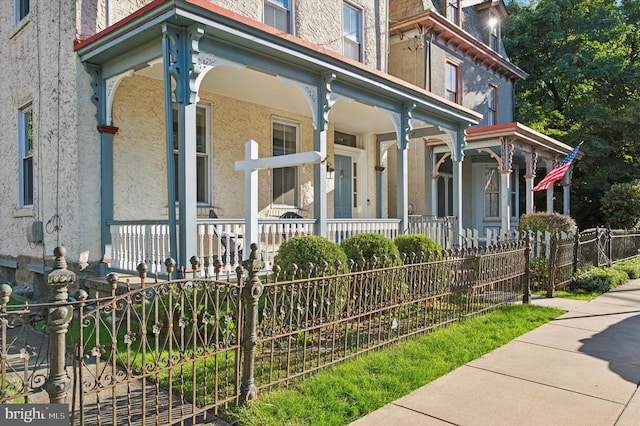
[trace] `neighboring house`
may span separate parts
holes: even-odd
[[[417,190],[410,202],[418,214],[441,216],[451,215],[461,219],[461,228],[477,229],[481,235],[492,230],[494,235],[516,227],[519,215],[537,210],[553,211],[553,189],[548,190],[541,206],[534,206],[534,177],[542,177],[573,148],[514,121],[514,90],[517,82],[526,78],[527,74],[509,61],[501,40],[501,23],[508,15],[502,0],[390,0],[389,73],[481,114],[483,118],[479,124],[467,130],[464,148],[459,151],[450,138],[430,132],[413,131],[408,168],[417,175],[410,177],[410,188]],[[571,176],[569,171],[564,179],[563,212],[569,214],[569,188]],[[462,194],[463,204],[456,203],[455,194]],[[424,192],[419,192],[424,181]]]
[[[411,10],[401,15],[395,1],[183,0],[81,2],[55,3],[15,0],[0,5],[2,46],[6,79],[0,83],[5,99],[0,111],[6,129],[0,140],[7,160],[0,174],[3,192],[0,270],[8,280],[27,282],[40,279],[56,245],[65,245],[69,264],[84,277],[116,270],[135,271],[138,262],[145,261],[150,272],[162,271],[161,261],[170,255],[186,266],[193,254],[212,271],[214,254],[225,254],[228,269],[238,259],[246,208],[253,206],[261,216],[259,239],[266,258],[288,234],[313,233],[336,239],[369,229],[394,235],[412,230],[418,215],[457,216],[453,237],[459,243],[462,226],[484,225],[473,214],[484,201],[497,196],[476,183],[490,175],[489,149],[502,146],[496,153],[519,164],[522,152],[555,158],[571,148],[517,125],[485,127],[473,134],[469,126],[510,122],[513,82],[526,75],[486,45],[481,32],[472,37],[466,30],[467,8],[463,8],[463,29],[433,11]],[[235,170],[236,162],[244,160],[247,140],[258,141],[258,158],[317,152],[321,162],[302,160],[290,164],[264,160],[257,171],[258,197],[245,197],[245,172]],[[444,92],[446,67],[435,60],[446,58],[459,70],[451,92]],[[493,107],[488,105],[482,90],[468,84],[496,84]],[[483,10],[478,4],[469,15],[481,22]],[[494,108],[494,122],[486,122],[488,108]],[[439,171],[443,185],[431,177]],[[277,219],[284,214],[302,219]]]

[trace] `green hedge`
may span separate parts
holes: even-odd
[[[384,255],[390,258],[394,255],[399,256],[398,249],[392,240],[380,234],[374,233],[362,233],[349,237],[341,242],[341,247],[348,258],[357,262],[361,259],[368,261],[374,256],[379,260]]]
[[[436,258],[441,257],[442,250],[442,246],[430,237],[422,234],[412,234],[406,235],[399,235],[394,241],[400,253],[408,254],[414,252],[417,256],[420,252],[427,253],[437,253]]]
[[[614,268],[594,268],[578,276],[576,282],[576,288],[584,290],[588,292],[597,292],[604,293],[625,283],[628,278],[627,274],[622,270]]]
[[[323,237],[315,236],[300,236],[293,237],[282,243],[277,254],[274,259],[274,264],[278,266],[288,273],[291,264],[296,264],[299,270],[304,269],[309,261],[316,267],[324,261],[328,263],[330,268],[333,269],[336,260],[340,261],[343,266],[347,264],[347,257],[342,249],[336,244]]]

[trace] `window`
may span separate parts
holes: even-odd
[[[489,20],[489,46],[493,51],[499,52],[500,28],[500,23],[499,18],[492,14]]]
[[[447,0],[447,10],[446,14],[448,20],[456,25],[460,25],[460,4],[459,0]]]
[[[294,8],[294,4],[295,0],[264,0],[264,23],[288,33],[294,34],[295,23]]]
[[[488,90],[487,101],[487,125],[491,126],[497,124],[497,86],[494,84],[489,84]]]
[[[196,110],[196,149],[197,203],[210,205],[210,186],[211,182],[209,146],[210,132],[210,106],[198,106]],[[174,156],[174,168],[176,175],[175,184],[176,200],[180,200],[179,185],[179,179],[180,175],[179,170],[178,146],[179,142],[178,137],[178,111],[175,107],[173,110],[173,134]]]
[[[445,98],[450,101],[457,103],[459,103],[460,99],[459,94],[459,68],[457,65],[450,62],[445,63]]]
[[[21,208],[33,205],[34,199],[34,178],[33,155],[33,117],[31,104],[19,111],[19,120],[18,124],[19,138],[19,204]]]
[[[485,193],[484,197],[485,201],[485,218],[492,218],[499,217],[500,192],[500,176],[497,167],[485,167],[485,184],[484,189]]]
[[[344,55],[350,58],[358,61],[362,61],[362,10],[356,8],[348,3],[344,2],[343,5],[343,31]]]
[[[334,143],[337,144],[357,148],[357,139],[356,135],[349,134],[337,131],[334,131]]]
[[[272,184],[273,204],[278,205],[295,207],[298,206],[298,194],[299,190],[298,177],[299,174],[297,166],[274,168],[272,174]],[[277,156],[297,153],[298,147],[299,124],[290,122],[280,121],[274,121],[272,124],[272,138],[273,142],[272,155]]]
[[[30,0],[15,0],[15,13],[16,23],[19,22],[29,14],[30,10]]]

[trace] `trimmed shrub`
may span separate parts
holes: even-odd
[[[422,234],[407,234],[403,235],[399,235],[394,241],[400,253],[408,254],[412,252],[418,255],[420,252],[429,253],[437,253],[437,258],[441,257],[442,250],[442,246],[430,237]]]
[[[543,212],[538,213],[532,213],[521,215],[518,226],[518,231],[521,232],[526,231],[559,233],[561,232],[575,234],[577,231],[577,227],[574,219],[567,215],[563,215],[556,212],[551,213]]]
[[[626,282],[627,278],[626,273],[618,269],[612,268],[594,268],[579,276],[576,281],[576,288],[584,290],[588,292],[597,292],[604,293]]]
[[[384,255],[390,257],[395,254],[399,256],[398,249],[392,240],[380,234],[374,233],[362,233],[350,237],[342,241],[341,247],[348,258],[357,261],[363,258],[367,261],[374,255],[379,259]]]
[[[336,244],[323,237],[315,236],[298,236],[293,237],[281,244],[278,252],[274,259],[274,264],[280,266],[283,270],[288,272],[290,266],[293,262],[298,266],[299,270],[304,269],[307,263],[310,262],[316,267],[323,261],[327,262],[332,269],[335,261],[339,260],[343,266],[347,264],[347,257],[342,249]]]

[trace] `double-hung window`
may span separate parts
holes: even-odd
[[[451,22],[456,25],[460,25],[460,0],[447,0],[447,9],[446,13],[447,15],[447,19]]]
[[[264,0],[264,10],[263,8],[264,23],[288,33],[294,34],[295,22],[295,0]]]
[[[211,204],[210,193],[211,184],[210,149],[211,145],[210,141],[211,137],[211,110],[210,105],[197,105],[196,112],[196,169],[197,200],[198,204],[207,205]],[[179,157],[178,122],[178,111],[175,107],[173,110],[173,139],[174,155],[175,185],[176,201],[180,200],[179,183]]]
[[[489,47],[494,51],[499,52],[500,48],[499,42],[500,40],[500,21],[498,17],[491,13],[489,21]]]
[[[350,58],[358,61],[362,61],[362,49],[363,27],[362,10],[354,6],[347,2],[343,2],[343,33],[344,55]]]
[[[30,11],[30,0],[15,0],[15,20],[17,24],[19,22],[28,15]]]
[[[34,180],[33,147],[33,114],[31,104],[19,110],[18,125],[19,137],[18,135],[19,151],[19,204],[21,208],[25,207],[32,206],[34,202]]]
[[[299,203],[299,171],[297,165],[288,167],[274,168],[272,171],[272,193],[274,205],[292,207],[298,207]],[[298,123],[282,120],[274,120],[272,124],[272,155],[275,156],[293,154],[298,151],[300,128]]]
[[[446,62],[445,67],[445,98],[450,101],[457,103],[460,103],[459,82],[459,66],[451,62]]]
[[[500,216],[499,212],[500,206],[500,175],[497,167],[485,167],[484,203],[485,218],[495,218]]]
[[[488,88],[487,101],[487,125],[491,126],[497,124],[497,86],[494,84],[489,84]]]

